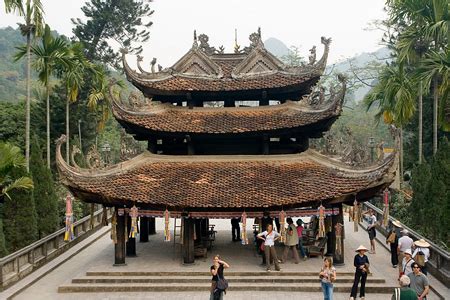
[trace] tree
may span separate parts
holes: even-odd
[[[146,42],[150,38],[148,28],[153,24],[148,19],[153,13],[149,4],[152,0],[91,0],[81,8],[87,19],[86,23],[79,19],[71,19],[75,26],[73,32],[78,41],[82,42],[86,50],[86,55],[89,60],[103,63],[112,66],[117,69],[120,69],[119,60],[119,54],[111,46],[111,41],[115,41],[121,48],[128,48],[131,53],[140,54],[142,51],[142,47],[135,44]]]
[[[56,67],[59,65],[68,65],[69,53],[67,43],[63,38],[53,37],[50,30],[50,26],[46,25],[41,41],[40,45],[31,46],[31,53],[34,58],[33,67],[38,73],[39,81],[45,86],[46,92],[46,123],[47,145],[47,167],[50,168],[50,91],[50,81],[51,77],[56,71]],[[27,47],[18,47],[19,51],[15,56],[15,60],[18,60],[27,54]]]
[[[3,221],[1,217],[0,219],[0,258],[5,256],[9,253],[8,252],[6,248],[6,243],[3,228]]]
[[[27,0],[24,7],[22,0],[5,0],[6,13],[15,12],[24,17],[25,23],[19,24],[22,35],[25,36],[27,41],[26,46],[27,72],[26,88],[27,92],[26,99],[26,113],[25,148],[26,168],[29,172],[30,144],[30,119],[31,87],[30,83],[31,79],[31,41],[34,36],[39,36],[42,31],[44,22],[43,15],[43,8],[40,0]]]
[[[42,157],[42,152],[39,146],[38,138],[35,135],[31,147],[31,164],[30,168],[32,177],[35,179],[34,194],[34,198],[37,215],[38,225],[38,237],[41,238],[57,230],[58,222],[58,199],[55,192],[55,188],[51,170],[45,167]]]
[[[18,189],[11,192],[11,198],[6,197],[3,207],[3,223],[7,250],[10,252],[16,251],[24,247],[37,240],[37,226],[35,205],[32,192],[28,190]],[[24,177],[30,175],[22,169],[14,169],[11,173],[15,178]]]
[[[25,159],[22,154],[19,148],[8,143],[0,142],[0,200],[6,196],[6,198],[11,199],[10,193],[16,190],[24,190],[33,188],[33,182],[30,177],[24,176],[20,176],[18,177],[14,176],[20,168],[25,167]]]

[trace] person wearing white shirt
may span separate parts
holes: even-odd
[[[408,236],[408,232],[405,228],[401,233],[402,233],[402,237],[398,240],[398,247],[399,261],[402,262],[403,260],[404,255],[403,254],[407,249],[411,249],[413,244],[413,240]]]
[[[412,267],[413,262],[414,264],[414,259],[412,258],[412,254],[411,249],[408,249],[404,251],[404,257],[402,261],[402,267],[403,268],[399,269],[399,278],[403,275],[408,275],[413,272]]]
[[[267,224],[267,230],[257,235],[258,238],[264,240],[264,251],[266,259],[266,267],[268,272],[270,272],[271,264],[271,258],[273,259],[275,266],[275,270],[277,271],[281,271],[281,269],[279,265],[278,259],[275,247],[275,241],[281,237],[281,235],[277,232],[273,230],[273,226],[269,224],[268,226]]]
[[[427,263],[430,257],[430,244],[423,239],[422,239],[415,241],[414,244],[415,249],[412,256],[416,262],[417,262],[420,267],[423,274],[427,275]]]

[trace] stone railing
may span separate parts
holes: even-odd
[[[434,243],[413,230],[406,225],[402,224],[402,228],[409,230],[409,236],[414,240],[423,239],[427,241],[430,245],[430,258],[428,262],[428,272],[432,274],[436,278],[440,281],[448,288],[450,288],[450,253],[444,250]],[[365,201],[362,205],[362,210],[365,211],[369,209],[373,209],[377,218],[379,221],[383,220],[383,211],[372,204]],[[377,224],[377,229],[385,238],[388,232],[386,228]],[[392,221],[396,220],[392,217],[389,217],[389,226],[392,226]],[[380,241],[384,243],[385,239]]]
[[[94,213],[93,228],[90,228],[90,216],[87,216],[74,223],[74,234],[75,238],[69,242],[64,241],[65,229],[63,228],[11,254],[0,259],[0,290],[3,290],[15,283],[35,270],[63,253],[76,244],[92,234],[102,227],[102,208]],[[111,210],[108,208],[108,221],[111,217]]]

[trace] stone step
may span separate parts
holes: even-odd
[[[116,276],[103,277],[85,276],[87,277],[76,278],[72,279],[72,283],[77,284],[83,283],[96,284],[135,283],[202,283],[211,281],[211,276],[197,276],[189,278],[182,276],[124,276],[120,277]],[[248,276],[228,276],[228,273],[226,279],[231,283],[308,283],[317,283],[320,279],[316,276],[254,276],[256,277]],[[336,283],[353,283],[353,276],[338,276]],[[369,283],[385,283],[385,279],[379,278],[370,278],[366,281]]]
[[[140,284],[136,283],[131,284],[127,283],[117,283],[113,285],[105,284],[72,284],[59,286],[58,293],[97,293],[120,292],[175,292],[202,291],[206,292],[210,290],[210,282],[194,284],[183,283],[169,283],[165,284],[151,283]],[[301,292],[321,292],[321,288],[319,282],[306,284],[290,283],[268,285],[267,283],[232,283],[227,291],[264,291]],[[366,293],[388,294],[392,294],[395,286],[388,286],[384,283],[370,283],[366,285]],[[352,283],[336,283],[333,290],[337,293],[350,293]]]
[[[90,272],[86,272],[86,276],[94,276],[98,277],[109,276],[183,276],[187,277],[198,276],[210,276],[209,272],[188,271],[176,272],[163,272],[141,271],[92,271]],[[298,271],[300,272],[285,271],[277,272],[272,270],[271,274],[266,271],[254,272],[248,272],[244,271],[240,272],[232,271],[226,271],[225,274],[226,277],[237,276],[267,276],[270,274],[270,276],[318,276],[318,272],[306,272]],[[340,272],[337,269],[337,274],[340,276],[354,276],[354,272]],[[369,277],[373,276],[373,274],[369,274]]]

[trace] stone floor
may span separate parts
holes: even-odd
[[[114,293],[102,294],[79,293],[75,294],[57,294],[57,286],[71,282],[72,278],[83,276],[88,271],[208,271],[213,254],[220,254],[224,260],[230,264],[233,271],[264,271],[260,257],[255,254],[254,247],[251,243],[253,238],[249,231],[250,244],[245,246],[231,241],[230,224],[229,220],[211,220],[210,224],[216,224],[217,240],[212,251],[208,253],[208,259],[198,259],[193,265],[182,265],[181,260],[181,246],[173,242],[164,242],[162,234],[162,220],[157,220],[157,226],[158,234],[150,236],[150,243],[137,243],[137,257],[126,259],[127,266],[113,267],[114,247],[108,235],[101,237],[93,244],[34,283],[17,295],[14,299],[160,299],[206,299],[209,293],[197,293],[193,292],[152,294],[146,293],[131,293],[126,295]],[[371,263],[371,270],[376,277],[386,278],[386,284],[395,285],[397,281],[397,269],[391,268],[388,250],[377,244],[377,254],[369,254],[369,259]],[[352,265],[355,248],[361,244],[369,246],[367,233],[360,228],[358,232],[353,232],[353,223],[346,223],[345,256],[346,265],[337,267],[337,272],[352,272],[354,269]],[[271,299],[278,297],[301,299],[322,299],[322,295],[318,293],[293,293],[275,292],[271,293],[251,292],[230,292],[225,297],[231,299]],[[282,265],[284,271],[319,271],[322,262],[321,258],[312,258],[295,265],[292,260]],[[445,297],[450,299],[449,289],[444,288],[432,277],[431,284],[438,286]],[[365,299],[391,299],[388,295],[368,294]],[[335,294],[334,299],[348,299],[348,294]],[[438,299],[435,295],[430,295],[429,300]]]

